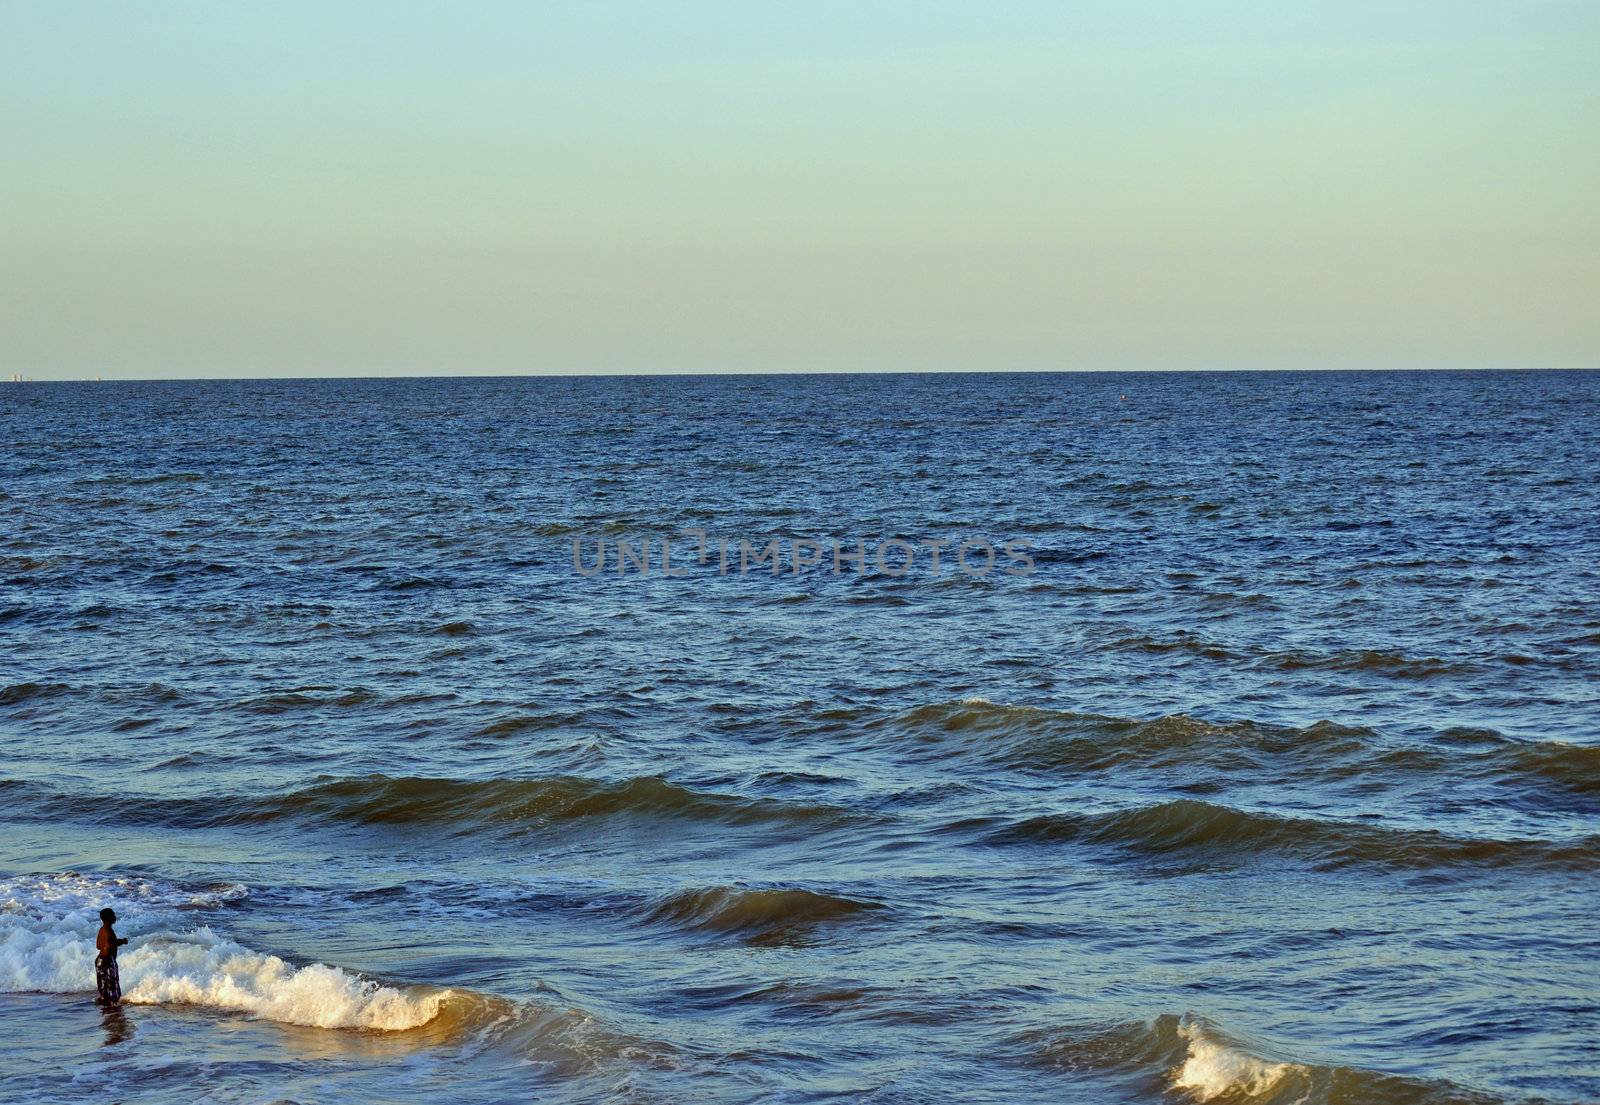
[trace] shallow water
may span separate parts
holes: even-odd
[[[33,1101],[517,1100],[622,1101],[1504,1102],[1600,1099],[1597,873],[1600,862],[1600,377],[1592,373],[1279,374],[379,380],[8,386],[0,395],[0,763],[0,1084]],[[738,573],[737,542],[820,540],[952,539],[937,575],[924,547],[903,577],[817,569]],[[109,902],[123,915],[125,1008],[106,1016],[91,1003],[93,912]],[[1026,541],[1032,572],[953,568],[956,544]],[[653,572],[585,574],[599,540],[650,538]],[[733,568],[674,544],[678,578],[659,574],[659,541],[696,526],[732,542]]]

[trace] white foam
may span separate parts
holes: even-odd
[[[296,967],[278,957],[257,952],[216,934],[208,927],[174,929],[178,910],[238,899],[248,891],[235,885],[196,892],[149,880],[64,874],[0,880],[0,992],[77,992],[93,991],[94,934],[98,927],[98,910],[107,904],[119,912],[119,927],[131,940],[118,958],[125,1001],[135,1003],[185,1003],[245,1013],[286,1023],[328,1028],[401,1030],[421,1026],[437,1016],[450,991],[422,991],[385,986],[334,966],[319,964]]]
[[[1185,1061],[1173,1077],[1174,1087],[1188,1091],[1203,1102],[1229,1093],[1240,1092],[1252,1096],[1266,1093],[1295,1068],[1295,1064],[1270,1062],[1254,1056],[1215,1037],[1198,1022],[1186,1021],[1178,1029],[1188,1043]]]
[[[124,953],[120,962],[126,1000],[138,1003],[185,1003],[239,1011],[287,1023],[329,1028],[400,1030],[421,1026],[436,1017],[447,992],[412,994],[365,979],[334,966],[314,964],[296,968],[275,956],[263,955],[202,929],[171,941],[157,937]]]
[[[221,883],[200,889],[179,887],[173,884],[132,876],[93,876],[71,871],[53,874],[14,877],[0,880],[0,913],[51,912],[96,916],[100,908],[109,906],[122,914],[168,909],[207,908],[248,898],[249,890],[239,883]]]

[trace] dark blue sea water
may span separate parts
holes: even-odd
[[[1487,372],[454,379],[4,385],[0,399],[0,1098],[52,1101],[1033,1102],[1471,1103],[1600,1100],[1600,374]],[[123,915],[122,1009],[94,1006],[90,943],[102,904]],[[739,561],[776,539],[778,570]]]

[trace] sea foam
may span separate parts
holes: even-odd
[[[1185,1019],[1178,1029],[1180,1035],[1187,1043],[1187,1051],[1182,1064],[1172,1075],[1173,1086],[1191,1093],[1202,1102],[1229,1094],[1242,1094],[1254,1097],[1265,1094],[1297,1068],[1295,1064],[1272,1062],[1258,1057],[1223,1040],[1197,1020]]]

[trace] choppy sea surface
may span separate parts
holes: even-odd
[[[0,1098],[36,1102],[1216,1102],[1423,1105],[1600,1099],[1600,373],[1128,374],[377,380],[4,385],[0,406]],[[122,915],[124,1007],[104,1012],[92,1002],[94,912],[109,903]],[[888,540],[949,541],[939,571],[917,545],[900,575],[870,570]],[[986,573],[952,558],[963,540],[1028,550]],[[738,549],[776,539],[781,569],[739,570]],[[653,544],[649,574],[617,570],[617,541]],[[795,541],[827,550],[795,573]],[[660,542],[675,535],[673,576],[660,573]]]

